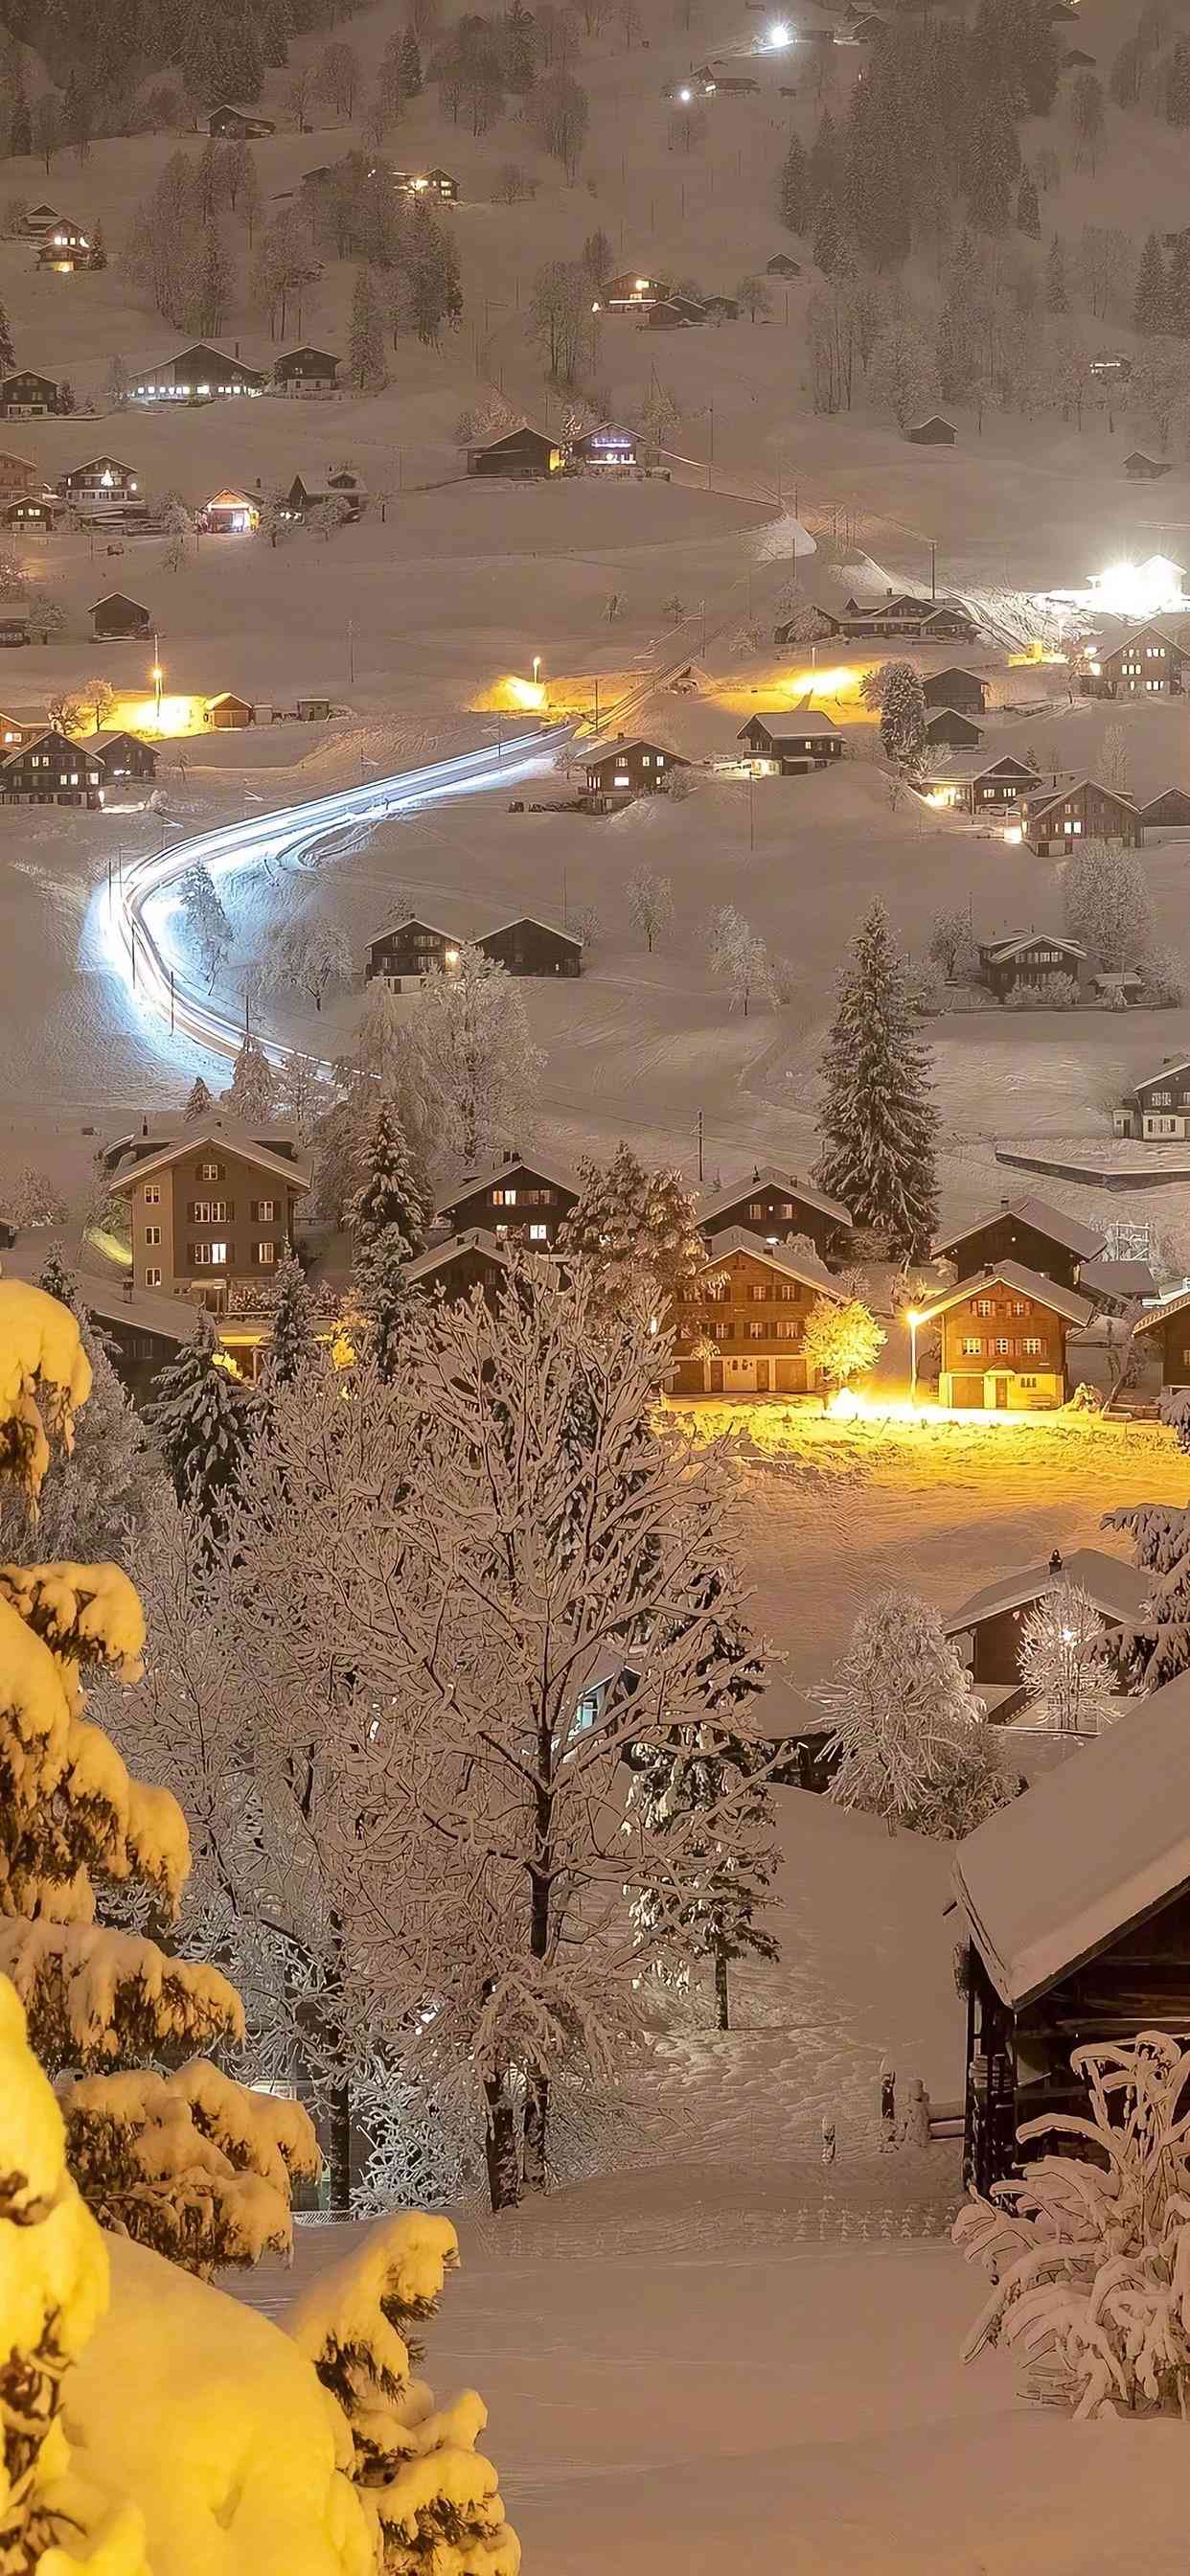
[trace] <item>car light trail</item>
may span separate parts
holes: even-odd
[[[243,1023],[185,983],[168,953],[171,944],[163,920],[153,918],[188,868],[201,863],[218,875],[243,865],[300,858],[354,822],[372,824],[435,799],[498,786],[536,770],[569,738],[570,725],[556,725],[507,740],[499,750],[489,746],[298,805],[260,813],[171,844],[168,848],[125,862],[121,882],[97,893],[93,909],[106,954],[136,1005],[210,1052],[234,1059],[243,1038]],[[299,1050],[256,1030],[257,1041],[272,1063],[279,1066]]]

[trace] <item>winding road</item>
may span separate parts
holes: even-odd
[[[372,823],[440,797],[513,784],[540,768],[571,737],[572,725],[558,723],[414,770],[405,771],[315,800],[270,811],[187,838],[124,865],[122,880],[100,899],[104,945],[134,1004],[215,1054],[234,1059],[243,1038],[243,1024],[190,985],[166,954],[162,923],[153,916],[187,870],[200,863],[218,873],[239,865],[301,861],[315,846],[355,822]],[[259,1044],[276,1066],[298,1051],[258,1031]]]

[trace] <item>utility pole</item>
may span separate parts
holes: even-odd
[[[169,971],[171,1017],[170,1021],[171,1037],[175,1032],[175,976],[172,966]]]
[[[701,1108],[697,1114],[697,1141],[698,1163],[698,1178],[701,1186],[704,1179],[704,1118]]]
[[[131,975],[132,989],[136,990],[137,978],[136,930],[135,915],[131,915],[130,920],[131,952]]]
[[[936,600],[936,542],[931,538],[930,543],[931,567],[931,600]]]
[[[749,775],[749,824],[750,850],[754,852],[755,846],[754,817],[754,792],[755,778],[754,771],[750,770]]]
[[[348,619],[347,636],[349,667],[349,681],[353,686],[355,679],[354,636],[354,620]]]
[[[564,861],[562,872],[563,923],[564,929],[568,927],[568,874],[567,867]]]
[[[594,721],[596,738],[598,736],[600,724],[599,699],[599,680],[596,674],[594,681]]]

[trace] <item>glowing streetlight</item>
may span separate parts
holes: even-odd
[[[687,104],[692,103],[692,90],[688,87],[682,87],[679,91],[678,95],[680,103]]]
[[[770,48],[778,50],[786,48],[793,40],[791,29],[783,22],[775,22],[768,31],[767,41]]]
[[[539,681],[541,661],[540,655],[534,654],[532,662],[533,682],[536,687]]]
[[[911,1341],[911,1376],[910,1399],[911,1403],[917,1403],[917,1373],[918,1369],[917,1340],[918,1330],[925,1318],[921,1312],[914,1310],[907,1310],[904,1319],[910,1329]]]
[[[156,729],[160,734],[162,726],[162,687],[164,675],[163,669],[159,662],[155,661],[150,674],[154,686],[155,700],[155,715]]]

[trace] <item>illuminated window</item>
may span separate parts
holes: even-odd
[[[205,1224],[225,1221],[232,1213],[231,1203],[221,1200],[200,1200],[193,1204],[192,1221],[201,1224]]]
[[[274,1266],[276,1259],[276,1244],[271,1240],[257,1242],[254,1248],[254,1258],[258,1266]]]
[[[548,1227],[543,1223],[534,1223],[528,1228],[530,1241],[548,1241]]]
[[[517,1189],[494,1188],[492,1195],[494,1205],[499,1206],[514,1207],[517,1203]]]
[[[159,1287],[162,1282],[162,1273],[160,1267],[148,1267],[144,1274],[144,1284],[151,1288]]]
[[[962,1339],[960,1345],[961,1356],[968,1357],[979,1357],[982,1353],[982,1343],[980,1338],[967,1336]]]
[[[145,1205],[158,1205],[160,1201],[160,1189],[158,1185],[145,1185],[143,1194]]]
[[[1024,1338],[1021,1344],[1021,1351],[1024,1356],[1036,1358],[1042,1356],[1044,1351],[1044,1344],[1041,1338],[1035,1337]]]
[[[208,1243],[195,1245],[192,1250],[194,1264],[198,1267],[226,1267],[228,1248],[226,1242],[216,1241]]]
[[[995,1314],[995,1302],[990,1298],[981,1298],[973,1301],[973,1311],[977,1316],[990,1317]]]

